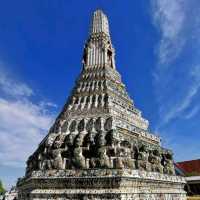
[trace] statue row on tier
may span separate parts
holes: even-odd
[[[149,148],[145,145],[142,145],[139,149],[138,156],[136,162],[137,168],[141,170],[163,173],[173,175],[175,174],[174,166],[173,161],[173,157],[172,153],[168,150],[164,150],[159,148],[151,149],[147,149]]]
[[[27,173],[36,170],[66,169],[93,169],[98,168],[121,169],[136,169],[157,172],[168,174],[174,174],[174,169],[172,157],[172,154],[168,151],[157,148],[158,149],[150,149],[147,145],[143,144],[139,145],[132,143],[126,140],[121,140],[117,138],[114,130],[109,131],[105,132],[100,131],[96,133],[88,132],[81,132],[76,135],[71,133],[67,135],[61,134],[51,134],[47,139],[32,156],[28,159],[27,164]]]
[[[107,94],[101,95],[103,94],[97,95],[99,94],[94,94],[96,95],[87,96],[73,97],[70,102],[70,106],[69,104],[68,110],[87,109],[90,108],[104,107],[107,107],[109,100],[109,98]]]
[[[67,134],[68,132],[72,133],[77,131],[80,132],[86,131],[88,132],[99,131],[103,130],[108,131],[113,129],[113,118],[111,117],[106,118],[108,119],[101,118],[103,117],[99,117],[96,119],[92,118],[87,120],[84,119],[80,120],[73,120],[70,122],[69,122],[66,120],[59,119],[55,121],[54,125],[50,128],[49,134],[58,133],[56,134],[60,133]],[[107,96],[104,97],[108,98]]]

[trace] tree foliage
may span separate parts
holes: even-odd
[[[4,189],[2,181],[0,179],[0,195],[5,193],[5,189]]]
[[[196,176],[200,176],[200,173],[196,171],[192,171],[194,172],[186,173],[185,176],[187,177]]]

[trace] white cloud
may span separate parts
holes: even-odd
[[[33,90],[30,87],[23,83],[20,83],[16,81],[9,78],[8,79],[8,75],[5,72],[1,71],[0,72],[0,87],[2,91],[9,95],[14,96],[31,96],[33,94]]]
[[[152,15],[152,19],[153,23],[158,30],[160,34],[160,38],[156,52],[158,57],[158,67],[169,66],[170,63],[180,56],[181,53],[184,48],[186,43],[189,42],[191,47],[191,43],[196,43],[193,45],[199,44],[200,40],[200,21],[199,17],[200,9],[200,0],[192,0],[188,1],[182,0],[151,0]]]
[[[181,88],[179,89],[185,90],[184,97],[177,101],[177,103],[173,103],[175,104],[170,106],[172,107],[168,109],[168,112],[165,112],[163,119],[163,123],[167,123],[171,120],[179,116],[182,116],[184,111],[191,106],[193,99],[198,95],[200,88],[200,65],[195,65],[197,66],[192,66],[187,78],[190,80],[190,86],[189,84],[188,88]],[[189,119],[199,111],[199,105],[194,105],[191,109],[189,113],[189,114],[186,115],[185,118]],[[174,91],[177,92],[179,91]]]
[[[196,115],[200,110],[200,106],[196,105],[198,106],[193,107],[192,111],[191,109],[189,113],[185,114],[185,116],[183,116],[187,119],[190,119]]]
[[[199,51],[200,25],[199,15],[200,11],[200,2],[197,0],[186,1],[182,0],[151,0],[152,6],[152,16],[153,22],[160,34],[160,39],[156,50],[157,56],[157,65],[153,73],[156,97],[158,102],[160,115],[161,117],[159,127],[168,123],[173,119],[180,117],[188,108],[188,119],[199,111],[193,103],[194,99],[198,96],[200,87],[200,63],[198,49]]]
[[[159,30],[160,30],[161,36],[160,42],[157,50],[160,64],[166,63],[171,61],[175,59],[179,54],[184,45],[184,38],[180,37],[183,30],[185,18],[186,17],[184,11],[185,7],[184,0],[152,0],[153,16],[154,23]]]
[[[163,115],[162,124],[166,124],[167,123],[171,120],[179,116],[181,116],[184,111],[190,106],[193,99],[198,92],[200,88],[200,83],[198,84],[196,84],[192,85],[185,95],[183,99],[177,102],[177,103],[173,105],[172,104],[170,109],[168,109],[168,112],[167,112]],[[198,111],[197,109],[196,112]],[[194,112],[193,114],[195,114]],[[192,117],[191,115],[190,117]]]
[[[54,117],[46,108],[47,104],[49,106],[55,105],[49,102],[48,101],[46,106],[45,102],[39,103],[35,103],[31,101],[30,97],[33,93],[33,90],[24,83],[11,79],[4,74],[0,74],[0,89],[15,98],[9,98],[4,96],[0,96],[0,136],[1,140],[0,151],[0,164],[5,166],[24,167],[27,157],[34,151],[41,140],[45,135],[52,122]]]
[[[192,79],[193,77],[193,79],[197,85],[200,81],[200,63],[199,65],[195,65],[195,66],[191,68],[191,70],[190,75]]]

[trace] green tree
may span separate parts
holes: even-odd
[[[4,189],[2,181],[0,179],[0,195],[5,193],[5,189]]]

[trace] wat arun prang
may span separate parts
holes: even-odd
[[[63,109],[50,129],[48,134],[39,145],[37,150],[30,156],[27,162],[26,175],[18,181],[19,195],[19,200],[47,200],[51,199],[68,200],[88,199],[103,200],[133,200],[185,200],[185,193],[183,189],[185,182],[183,178],[176,176],[173,163],[173,155],[170,150],[162,148],[160,142],[160,138],[149,132],[148,128],[149,124],[147,120],[142,117],[141,111],[136,108],[133,101],[129,96],[119,74],[116,69],[115,62],[115,51],[112,45],[107,17],[102,11],[96,10],[93,15],[90,33],[83,52],[83,67],[75,86]]]

